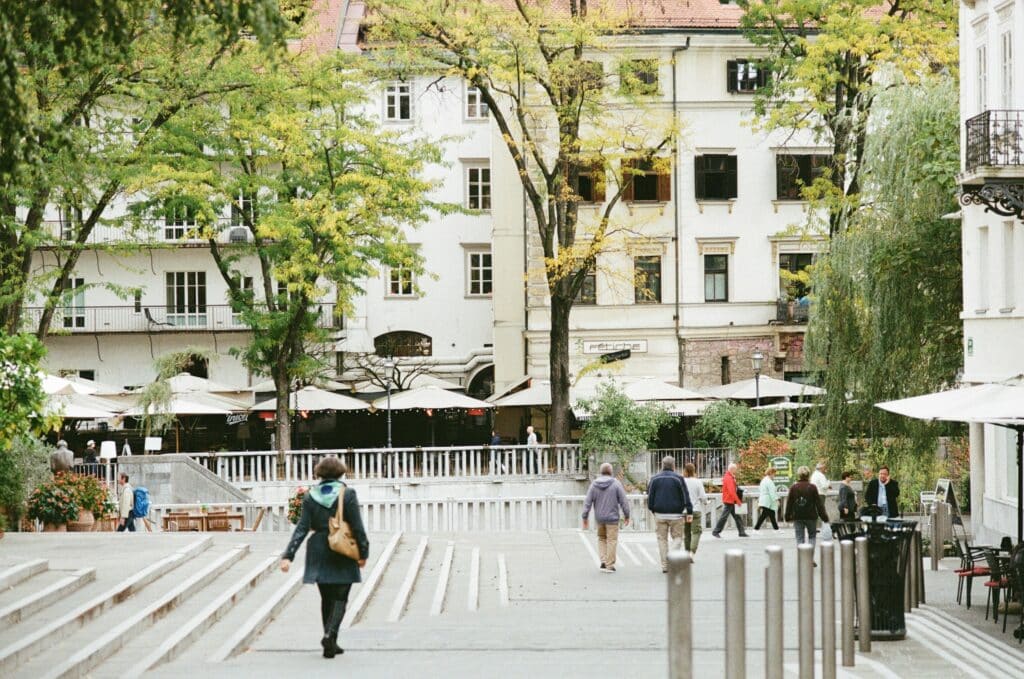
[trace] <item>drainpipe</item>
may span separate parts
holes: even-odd
[[[680,300],[681,294],[680,273],[681,269],[680,254],[680,216],[679,212],[681,208],[680,179],[680,150],[679,135],[676,134],[673,145],[673,163],[675,182],[673,219],[674,223],[675,271],[674,279],[675,287],[675,307],[674,311],[675,339],[677,346],[677,384],[683,386],[683,361],[681,337],[681,305]],[[673,125],[678,124],[677,75],[677,54],[689,49],[691,37],[687,36],[684,46],[673,48],[671,59],[672,87],[672,103]]]

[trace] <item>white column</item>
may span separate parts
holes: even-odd
[[[986,474],[984,424],[972,423],[969,427],[970,471],[970,482],[971,526],[976,542],[984,524],[984,503]]]

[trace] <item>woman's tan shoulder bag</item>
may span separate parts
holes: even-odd
[[[329,519],[328,543],[331,550],[355,561],[360,559],[359,549],[349,525],[344,519],[344,502],[347,489],[343,486],[342,492],[339,496],[337,513]]]

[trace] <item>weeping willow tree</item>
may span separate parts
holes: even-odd
[[[848,230],[832,237],[829,254],[820,260],[813,277],[817,303],[807,332],[807,354],[813,368],[821,373],[828,395],[824,406],[814,412],[807,434],[823,439],[827,454],[838,470],[846,455],[849,437],[870,436],[880,448],[883,437],[898,437],[910,443],[902,450],[932,450],[938,427],[881,411],[873,403],[931,392],[952,383],[962,362],[960,221],[942,217],[957,210],[955,176],[959,166],[958,105],[956,82],[948,78],[924,85],[893,87],[878,96],[878,129],[868,136],[864,160],[865,189],[861,208],[852,215]]]
[[[185,372],[197,362],[207,362],[216,357],[214,353],[206,348],[190,346],[184,349],[159,356],[153,363],[157,374],[155,380],[141,390],[138,400],[138,407],[144,414],[141,419],[146,436],[162,433],[176,423],[179,416],[171,411],[173,395],[169,380],[179,374]]]

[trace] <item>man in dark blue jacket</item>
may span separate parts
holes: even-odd
[[[670,531],[676,548],[682,539],[684,524],[692,520],[693,510],[691,499],[683,479],[675,470],[675,461],[673,457],[667,456],[662,459],[662,471],[652,477],[648,484],[648,508],[655,515],[656,530],[663,573],[667,573],[668,535]]]

